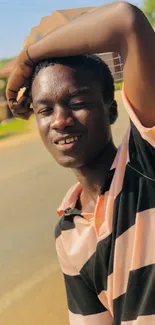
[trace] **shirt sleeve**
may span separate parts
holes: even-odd
[[[63,273],[66,290],[67,298],[69,313],[69,317],[70,325],[112,325],[112,319],[110,314],[104,306],[100,301],[96,293],[89,285],[80,273],[76,269],[71,263],[68,257],[64,247],[61,239],[62,234],[56,238],[56,249],[61,269]]]
[[[124,87],[123,86],[122,94],[123,102],[126,109],[129,117],[130,119],[130,134],[128,147],[129,155],[129,162],[130,166],[143,175],[149,178],[154,180],[155,178],[155,125],[151,128],[147,128],[143,126],[137,116],[125,93]]]

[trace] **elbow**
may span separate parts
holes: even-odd
[[[127,2],[121,1],[120,0],[117,4],[117,10],[119,10],[121,15],[121,17],[124,27],[124,32],[125,32],[129,33],[134,31],[139,25],[143,15],[143,19],[144,17],[144,16],[141,10],[137,7]]]

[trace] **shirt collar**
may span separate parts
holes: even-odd
[[[78,182],[76,185],[72,186],[65,196],[60,205],[58,209],[57,210],[58,215],[61,217],[64,213],[65,210],[69,208],[73,209],[74,208],[75,208],[77,200],[82,191],[82,185]]]

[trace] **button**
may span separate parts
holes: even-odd
[[[70,211],[73,210],[71,208],[67,208],[64,212],[65,216],[66,216],[70,215]]]

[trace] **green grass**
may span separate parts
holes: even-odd
[[[0,124],[0,140],[7,138],[14,135],[28,132],[29,128],[28,127],[28,122],[21,119],[14,119],[9,121],[4,124]]]

